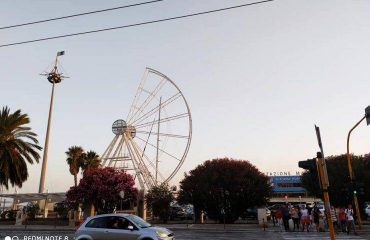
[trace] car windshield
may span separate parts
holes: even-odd
[[[147,228],[152,226],[141,218],[137,216],[133,215],[129,215],[125,217],[127,218],[127,219],[131,221],[136,225],[141,228]]]

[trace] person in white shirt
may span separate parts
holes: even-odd
[[[301,213],[301,218],[302,232],[304,231],[305,225],[308,233],[309,232],[310,218],[308,214],[308,210],[303,206],[300,211]]]
[[[356,235],[357,233],[355,228],[354,217],[354,211],[351,204],[349,204],[347,209],[345,210],[347,225],[347,234],[349,234],[351,230],[352,228],[354,232]]]

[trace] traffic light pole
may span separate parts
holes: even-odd
[[[354,179],[354,173],[352,167],[352,163],[349,151],[350,137],[350,136],[352,132],[367,116],[365,113],[365,116],[362,117],[360,121],[356,123],[350,131],[349,131],[347,139],[347,155],[346,153],[348,166],[349,171],[349,175],[351,184],[353,183]],[[362,226],[361,218],[358,201],[357,196],[354,192],[353,197],[353,199],[355,207],[355,209],[357,217],[357,221],[359,225],[360,230]]]
[[[323,148],[320,131],[319,127],[315,125],[315,129],[320,150],[321,151],[317,153],[317,168],[321,185],[324,201],[326,218],[329,226],[331,240],[335,240],[336,238],[331,214],[331,210],[329,196],[328,192],[329,180],[327,172],[326,163],[325,161]]]
[[[322,158],[318,158],[317,161],[318,170],[320,179],[321,179],[321,184],[323,195],[326,215],[326,219],[328,219],[328,223],[330,232],[330,236],[331,240],[335,240],[336,238],[330,210],[330,203],[327,185],[324,168],[324,161],[326,161]]]

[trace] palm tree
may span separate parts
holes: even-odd
[[[69,166],[69,170],[70,172],[74,177],[74,183],[76,188],[77,186],[77,176],[79,172],[79,171],[83,164],[84,152],[83,148],[79,146],[71,146],[66,153],[67,157],[67,159],[66,160]]]
[[[101,161],[99,155],[94,151],[91,150],[84,154],[84,162],[82,166],[82,170],[85,171],[87,171],[91,169],[95,169],[99,167]]]
[[[8,189],[10,183],[13,187],[15,186],[22,187],[22,183],[27,180],[28,176],[27,162],[31,164],[35,162],[38,163],[40,157],[38,150],[43,149],[38,145],[37,134],[33,133],[30,127],[24,126],[31,122],[27,114],[22,114],[20,109],[11,114],[9,107],[4,107],[0,113],[0,185],[4,185]]]

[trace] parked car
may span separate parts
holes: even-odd
[[[258,212],[257,208],[249,208],[242,214],[241,218],[244,219],[257,219],[258,217]],[[271,210],[268,209],[268,208],[264,208],[266,209],[266,215],[267,219],[270,219],[271,215]]]
[[[274,211],[281,208],[281,207],[285,205],[282,204],[275,204],[273,205],[268,207],[269,210]]]
[[[170,220],[182,220],[186,219],[186,213],[184,209],[178,206],[174,206],[170,207],[170,217],[169,215]]]
[[[92,217],[87,218],[85,222],[79,227],[75,234],[75,240],[114,240],[118,239],[127,240],[175,240],[174,233],[169,230],[165,228],[152,226],[148,223],[139,217],[131,214],[106,214],[102,215],[99,215]]]
[[[242,213],[241,218],[244,219],[257,219],[257,209],[255,208],[249,208],[247,209]]]

